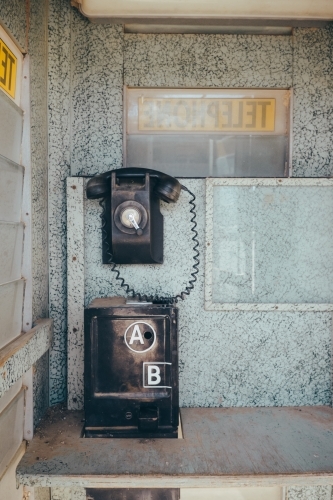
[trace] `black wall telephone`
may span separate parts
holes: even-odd
[[[163,263],[163,217],[161,213],[159,200],[175,203],[179,198],[181,186],[178,180],[161,172],[139,168],[124,168],[111,171],[94,177],[87,182],[87,198],[106,198],[105,228],[108,234],[103,240],[103,263],[109,263],[109,259],[107,245],[111,250],[114,263],[131,264]]]
[[[161,172],[139,168],[121,168],[93,177],[87,182],[87,198],[101,198],[103,246],[103,262],[110,265],[121,287],[135,298],[146,303],[140,304],[135,300],[126,302],[123,297],[103,298],[92,302],[85,312],[85,437],[155,437],[176,438],[179,418],[178,375],[178,310],[173,304],[189,295],[197,278],[199,259],[194,194],[177,180]],[[160,211],[160,200],[176,203],[182,189],[190,194],[193,249],[193,270],[187,287],[178,295],[171,297],[149,296],[138,293],[125,282],[116,266],[120,263],[163,263],[163,217]]]
[[[111,264],[118,280],[126,292],[145,300],[172,302],[189,294],[194,285],[198,271],[199,259],[198,244],[195,217],[195,196],[189,189],[180,184],[178,180],[164,173],[154,170],[142,168],[121,168],[97,175],[88,181],[86,190],[88,198],[93,199],[103,198],[100,203],[103,207],[102,220],[103,239],[102,250],[102,259],[104,264]],[[182,189],[188,192],[193,198],[188,202],[192,205],[191,212],[193,216],[191,220],[194,246],[194,270],[191,274],[192,278],[185,290],[175,297],[163,298],[148,296],[142,297],[127,285],[116,268],[116,264],[138,264],[163,263],[163,217],[160,211],[160,199],[169,203],[176,203]]]

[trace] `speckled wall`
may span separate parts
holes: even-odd
[[[298,486],[296,487],[288,488],[288,492],[286,500],[332,500],[333,496],[333,490],[331,486],[320,486],[304,487]]]
[[[333,24],[329,27],[324,29],[295,29],[294,33],[293,82],[294,93],[293,142],[293,175],[301,177],[319,177],[332,176],[333,170],[333,87]]]
[[[292,56],[293,50],[291,37],[277,36],[225,35],[146,35],[126,34],[125,39],[124,62],[124,83],[129,86],[174,87],[216,87],[220,88],[259,87],[271,88],[278,87],[290,87],[292,83]]]
[[[0,0],[0,11],[1,23],[5,27],[15,40],[17,44],[22,51],[27,51],[28,36],[27,35],[27,20],[26,1],[18,0]]]
[[[181,403],[186,406],[257,406],[331,403],[331,313],[220,313],[203,311],[203,276],[201,280],[194,294],[180,306],[180,335]],[[128,86],[273,87],[295,86],[294,130],[293,139],[298,146],[293,150],[293,166],[298,166],[304,153],[303,144],[314,154],[307,162],[308,169],[301,172],[295,168],[295,175],[312,176],[326,175],[333,170],[333,160],[326,162],[325,175],[318,164],[318,156],[329,152],[331,147],[326,141],[326,116],[332,114],[333,97],[327,75],[332,76],[333,66],[331,55],[327,48],[329,39],[333,38],[332,29],[317,30],[316,44],[310,43],[314,30],[295,29],[294,37],[197,35],[125,35],[124,80]],[[321,96],[319,112],[325,131],[322,135],[318,122],[316,127],[304,125],[304,108],[311,114],[307,102],[312,94]],[[302,53],[308,59],[295,62],[295,56],[299,57],[296,48],[308,38]],[[183,211],[179,209],[179,215],[175,215],[175,226],[185,229]],[[309,81],[308,68],[312,68],[314,58],[319,76]],[[184,267],[184,262],[173,270],[173,278],[178,281]],[[203,188],[197,180],[196,194],[203,198]],[[199,233],[204,243],[203,222]],[[312,98],[311,103],[318,108],[318,101]],[[323,363],[318,366],[317,355]],[[320,45],[323,51],[319,59]],[[132,283],[136,272],[132,271]]]
[[[198,227],[201,245],[201,266],[197,284],[192,294],[179,304],[180,384],[180,405],[193,407],[210,406],[268,406],[330,404],[331,398],[331,313],[228,312],[204,311],[204,265],[205,215],[204,180],[183,180],[184,184],[196,194]],[[131,266],[121,266],[124,279],[140,291],[173,294],[179,292],[184,286],[189,276],[191,263],[190,217],[187,197],[184,192],[176,205],[162,204],[165,226],[165,240],[164,244],[165,260],[163,265]],[[85,211],[85,263],[86,305],[96,296],[125,295],[114,282],[110,267],[101,264],[101,249],[100,208],[97,201],[87,200]]]
[[[333,66],[329,42],[332,38],[332,29],[296,29],[293,37],[217,35],[123,35],[120,26],[98,26],[90,24],[64,0],[51,0],[50,41],[50,143],[51,200],[50,204],[51,280],[51,310],[56,322],[54,350],[51,357],[52,391],[51,402],[64,400],[66,384],[65,374],[66,346],[65,214],[64,181],[71,165],[72,175],[90,175],[121,165],[122,149],[122,83],[134,86],[274,87],[295,87],[293,155],[294,176],[327,176],[333,169],[329,140],[332,129],[328,129],[327,121],[332,111],[332,92],[330,80]],[[203,266],[201,277],[193,295],[180,305],[181,401],[183,405],[202,406],[310,404],[331,404],[331,399],[331,313],[279,313],[211,312],[203,310]],[[96,296],[119,292],[110,282],[108,269],[101,266],[99,250],[100,241],[99,208],[97,202],[88,202],[86,215],[87,247],[86,302]],[[156,288],[163,288],[167,277],[180,286],[186,254],[175,260],[175,250],[179,245],[172,233],[172,226],[181,232],[188,226],[179,203],[166,218],[166,263],[169,259],[173,264],[153,273]],[[204,181],[190,181],[199,198],[200,240],[204,243]],[[144,275],[140,269],[132,267],[125,272],[132,283],[140,282]],[[318,129],[309,124],[307,112]],[[315,66],[318,77],[313,78]]]
[[[75,10],[72,19],[72,64],[71,68],[72,78],[72,129],[71,134],[72,140],[70,165],[72,174],[79,175],[89,172],[96,173],[118,167],[122,162],[122,89],[123,67],[123,34],[121,26],[104,26],[92,24]],[[91,50],[86,51],[88,39]]]
[[[29,53],[30,63],[31,136],[31,166],[32,224],[32,315],[33,321],[39,318],[48,316],[48,218],[48,150],[47,117],[47,32],[48,0],[12,1],[0,0],[0,11],[1,21],[20,46],[22,50]],[[48,405],[48,355],[46,354],[34,365],[34,423],[37,424]]]
[[[66,275],[66,179],[70,174],[70,73],[70,48],[71,10],[70,3],[66,0],[51,0],[49,7],[49,47],[48,70],[49,89],[48,98],[49,156],[49,282],[50,289],[49,296],[50,317],[54,318],[54,335],[53,346],[50,356],[50,403],[53,404],[66,399],[66,336],[67,328]]]
[[[30,4],[29,40],[28,51],[30,55],[31,83],[31,146],[32,198],[32,240],[33,244],[32,263],[32,313],[33,321],[39,318],[48,317],[48,295],[49,291],[48,284],[48,148],[47,101],[47,34],[48,0],[32,0]],[[49,354],[45,353],[35,364],[33,384],[34,392],[34,426],[38,423],[48,406],[49,400]]]
[[[33,287],[32,305],[33,311],[33,320],[48,316],[48,234],[47,230],[48,220],[48,152],[47,99],[47,34],[48,0],[30,0],[29,46],[31,79],[31,142],[32,186],[32,226],[33,256],[32,265]]]

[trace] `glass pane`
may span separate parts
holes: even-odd
[[[23,182],[23,167],[12,162],[0,155],[0,221],[17,222],[21,220],[21,206]]]
[[[24,289],[24,280],[19,280],[2,285],[0,285],[0,319],[1,317],[0,326],[0,349],[20,334],[22,329],[22,313]]]
[[[288,138],[282,135],[261,136],[257,135],[250,136],[234,135],[212,135],[206,134],[188,135],[133,135],[127,137],[127,167],[139,167],[156,169],[166,172],[170,175],[181,177],[281,177],[286,176],[285,165],[287,156]]]
[[[333,234],[332,230],[333,210],[333,188],[316,186],[215,186],[213,201],[212,298],[214,303],[305,303],[328,304],[333,302]]]
[[[282,89],[173,89],[129,88],[125,93],[126,131],[126,144],[125,167],[145,167],[161,170],[171,175],[181,177],[280,177],[288,175],[289,140],[290,129],[289,108],[290,91]]]
[[[21,144],[23,123],[23,113],[21,109],[1,91],[0,94],[0,112],[1,116],[6,118],[0,120],[0,154],[17,163],[20,163]]]
[[[0,223],[0,253],[1,257],[0,262],[0,284],[16,280],[21,278],[21,268],[23,244],[23,232],[24,228],[22,223],[10,224],[12,223]]]

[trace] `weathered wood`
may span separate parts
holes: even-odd
[[[41,319],[36,321],[36,326],[27,332],[22,334],[0,350],[0,397],[21,377],[25,374],[34,363],[50,348],[53,332],[53,320],[49,319]]]
[[[320,407],[249,408],[223,409],[219,408],[181,409],[184,439],[86,439],[81,437],[83,413],[65,410],[58,407],[51,410],[38,430],[19,466],[17,472],[20,483],[33,486],[133,487],[147,488],[152,487],[200,487],[294,485],[321,485],[333,483],[333,408]]]

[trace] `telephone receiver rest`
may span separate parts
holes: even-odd
[[[142,168],[122,168],[113,170],[94,176],[88,181],[86,190],[87,198],[92,199],[104,198],[110,196],[111,190],[111,173],[115,171],[117,179],[129,179],[142,178],[148,173],[151,178],[155,180],[155,184],[153,190],[162,200],[168,203],[176,203],[179,197],[181,189],[181,185],[177,179],[159,171]]]

